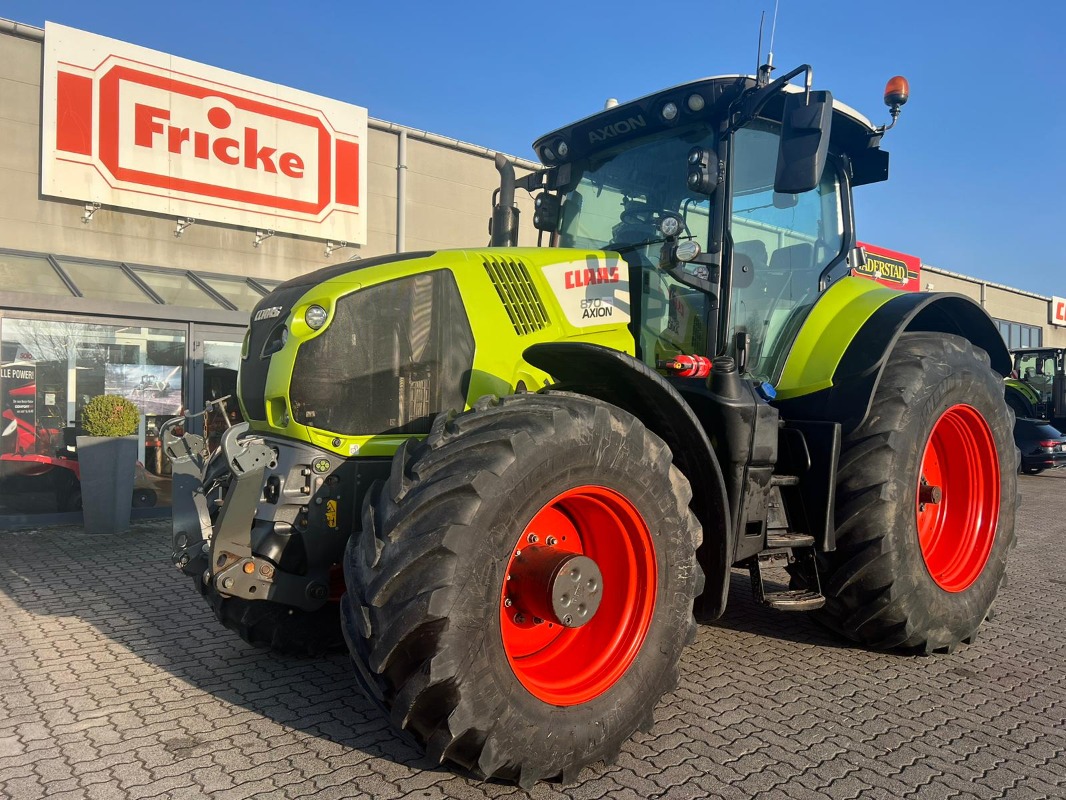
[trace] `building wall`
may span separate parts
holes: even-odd
[[[82,222],[83,204],[40,196],[40,109],[43,45],[40,30],[19,26],[29,37],[0,31],[0,237],[0,248],[4,248],[281,280],[342,260],[415,250],[487,245],[492,191],[499,185],[491,150],[371,119],[367,143],[368,195],[368,240],[365,245],[342,248],[325,257],[325,242],[278,234],[254,248],[254,230],[203,222],[188,227],[180,238],[175,236],[175,217],[102,207],[87,225]],[[1045,346],[1066,346],[1066,328],[1049,325],[1049,299],[926,265],[923,274],[923,288],[957,292],[979,301],[993,317],[1041,327]],[[517,193],[522,216],[520,244],[533,245],[537,238],[531,224],[533,203],[525,192]],[[406,181],[406,218],[404,242],[398,242],[399,181]],[[399,169],[400,139],[406,137],[406,169]],[[533,163],[520,161],[519,168],[533,168]]]
[[[278,234],[254,248],[254,230],[201,221],[187,228],[179,239],[175,235],[176,217],[102,207],[87,224],[82,223],[83,203],[45,198],[40,195],[41,88],[43,41],[0,31],[0,229],[0,247],[281,280],[356,256],[365,257],[397,252],[398,149],[401,130],[407,130],[407,213],[405,250],[454,248],[487,245],[492,192],[499,184],[492,151],[459,142],[447,144],[428,134],[371,119],[367,145],[368,176],[368,242],[363,246],[340,249],[327,258],[323,241]],[[524,212],[520,243],[535,244],[530,197],[519,191],[518,204]]]
[[[951,292],[967,296],[980,303],[993,318],[1042,328],[1042,345],[1046,347],[1066,347],[1066,327],[1051,325],[1049,321],[1049,298],[999,284],[992,283],[927,265],[922,266],[922,289]]]

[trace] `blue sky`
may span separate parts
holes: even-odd
[[[610,95],[623,101],[701,76],[754,71],[760,11],[767,10],[767,41],[774,0],[579,3],[427,2],[206,2],[186,0],[180,3],[31,1],[0,2],[0,16],[40,26],[46,19],[367,107],[371,115],[532,159],[531,143],[539,134],[599,110]],[[885,80],[898,73],[910,79],[912,95],[899,123],[882,144],[892,155],[890,181],[856,190],[856,224],[861,239],[920,256],[926,263],[1039,293],[1066,296],[1066,251],[1061,242],[1066,219],[1066,91],[1061,80],[1060,36],[1066,27],[1066,2],[1051,0],[1010,4],[985,0],[898,0],[889,4],[833,0],[780,0],[774,63],[783,71],[806,61],[814,67],[815,84],[880,123],[888,118],[881,100]]]

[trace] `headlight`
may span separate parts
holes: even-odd
[[[305,322],[311,329],[316,330],[320,329],[325,323],[328,316],[326,309],[319,305],[310,305],[304,315]]]

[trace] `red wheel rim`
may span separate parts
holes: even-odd
[[[935,424],[925,447],[917,489],[916,514],[919,543],[926,566],[937,585],[949,592],[962,592],[976,581],[987,563],[994,539],[1000,510],[1000,478],[998,454],[990,428],[980,412],[968,405],[958,404],[947,409]]]
[[[611,489],[587,484],[559,494],[536,513],[516,542],[508,561],[499,607],[503,644],[511,669],[525,688],[537,698],[552,705],[571,706],[592,700],[615,684],[634,661],[648,632],[655,606],[657,568],[651,533],[642,516],[628,499]],[[508,596],[508,581],[522,550],[534,547],[548,547],[593,559],[602,574],[602,597],[596,614],[582,627],[569,628],[547,618],[537,622]]]

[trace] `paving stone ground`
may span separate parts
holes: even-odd
[[[154,521],[121,536],[89,536],[74,528],[0,533],[0,799],[171,798],[482,798],[524,794],[515,787],[480,783],[426,762],[359,693],[345,658],[301,661],[250,648],[220,627],[190,585],[168,563],[168,525]],[[1017,545],[995,619],[985,624],[976,643],[949,656],[911,657],[863,651],[843,644],[801,614],[782,614],[753,605],[745,576],[735,573],[730,609],[722,620],[701,625],[696,643],[685,652],[681,687],[660,704],[651,734],[636,733],[614,766],[587,768],[574,786],[537,785],[532,798],[871,798],[1066,798],[1066,474],[1022,478]]]

